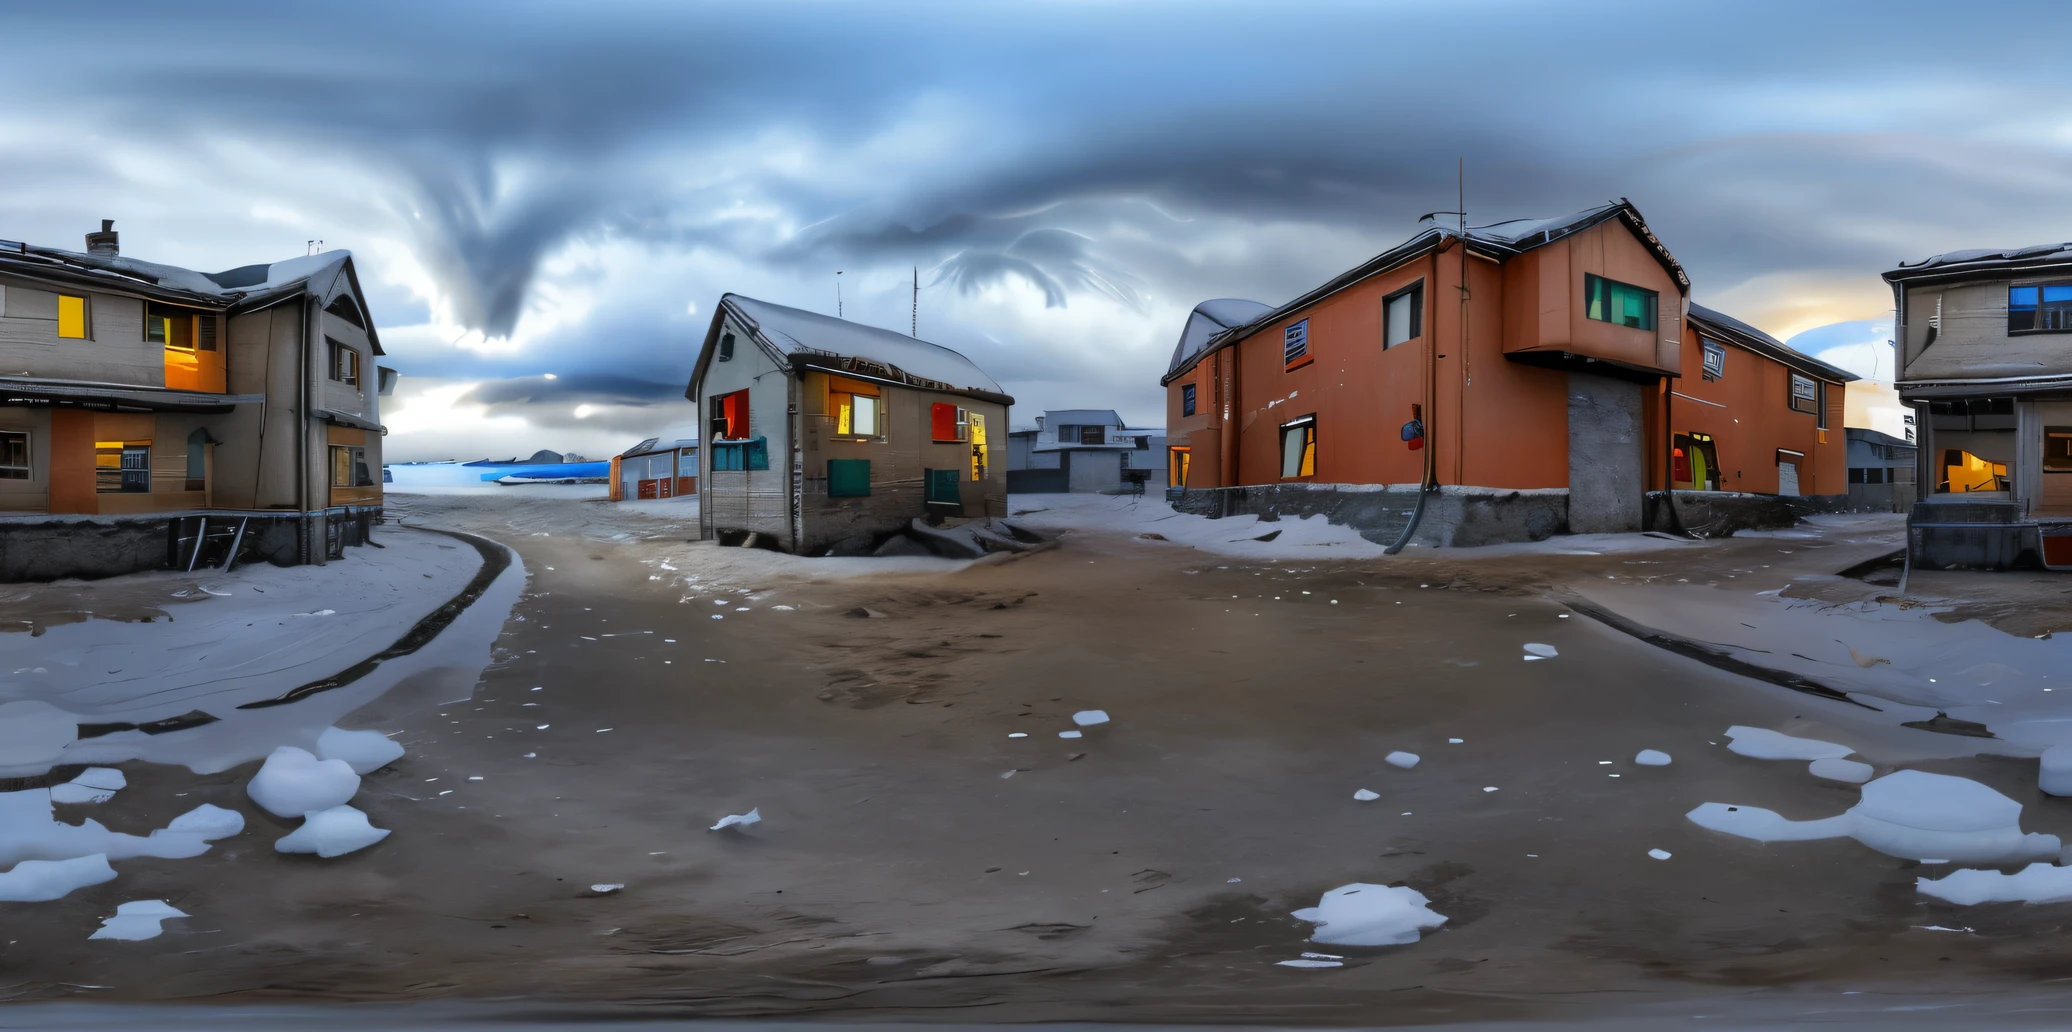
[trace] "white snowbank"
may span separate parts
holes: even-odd
[[[91,767],[70,781],[51,787],[52,801],[56,803],[73,804],[101,803],[113,798],[116,793],[126,787],[126,777],[120,770],[103,767]]]
[[[1673,854],[1671,852],[1657,848],[1653,848],[1648,851],[1648,855],[1652,858],[1658,860],[1667,860],[1671,858]]]
[[[162,932],[162,921],[171,918],[182,918],[190,916],[160,900],[147,900],[121,903],[114,916],[104,919],[101,927],[88,937],[93,940],[104,939],[128,941],[139,941],[157,938]]]
[[[1874,768],[1868,764],[1850,760],[1830,757],[1813,760],[1809,765],[1809,773],[1816,777],[1845,783],[1860,784],[1869,781],[1874,773]]]
[[[1403,769],[1412,769],[1422,760],[1419,755],[1404,751],[1393,751],[1383,758],[1387,764]]]
[[[1110,719],[1108,714],[1101,709],[1079,711],[1073,714],[1073,720],[1075,724],[1081,727],[1095,726],[1108,723]]]
[[[1727,729],[1726,736],[1730,739],[1729,750],[1740,755],[1767,760],[1811,760],[1846,757],[1854,752],[1852,748],[1834,743],[1785,735],[1772,730],[1736,725]]]
[[[2072,868],[2044,862],[2036,862],[2013,874],[2004,874],[1998,871],[1971,869],[1955,871],[1941,879],[1917,878],[1917,891],[1962,905],[1975,905],[1988,902],[2050,903],[2072,901]]]
[[[55,861],[25,860],[15,865],[12,870],[0,873],[0,901],[19,902],[45,902],[59,899],[79,888],[106,882],[115,878],[116,874],[103,853]]]
[[[758,807],[753,809],[746,814],[729,815],[722,818],[707,830],[716,831],[731,827],[741,826],[743,827],[759,823],[761,819]]]
[[[2072,746],[2059,745],[2046,748],[2040,757],[2038,787],[2044,793],[2055,796],[2072,796]]]
[[[376,731],[367,730],[349,731],[333,727],[325,730],[319,735],[316,744],[315,755],[322,760],[341,760],[347,763],[356,774],[364,775],[375,771],[401,757],[405,751],[400,744]]]
[[[315,854],[324,858],[331,858],[357,851],[377,843],[391,834],[391,830],[372,827],[365,813],[349,805],[337,805],[306,813],[304,825],[275,842],[275,849],[282,853]]]
[[[1666,766],[1671,764],[1672,760],[1671,756],[1667,753],[1652,749],[1644,749],[1637,754],[1634,760],[1635,764],[1645,766]]]
[[[1554,645],[1542,643],[1526,643],[1523,647],[1524,652],[1530,657],[1543,659],[1558,657],[1558,651]]]
[[[1155,533],[1174,546],[1189,546],[1215,554],[1254,559],[1317,558],[1371,559],[1383,556],[1383,547],[1367,540],[1351,527],[1333,524],[1324,516],[1286,517],[1266,523],[1251,515],[1216,519],[1179,512],[1159,498],[1084,494],[1014,495],[1009,502],[1012,522],[1050,535],[1074,532],[1109,533],[1127,536]]]
[[[1437,928],[1448,919],[1428,909],[1429,899],[1415,889],[1352,882],[1324,893],[1317,907],[1294,911],[1293,918],[1318,925],[1311,940],[1323,944],[1365,946],[1396,945],[1418,942],[1422,929]]]
[[[1841,815],[1816,821],[1791,821],[1768,809],[1706,802],[1685,815],[1690,821],[1708,829],[1766,842],[1812,840],[1846,836],[1887,855],[1915,860],[1938,859],[1957,862],[2009,862],[2058,856],[2061,846],[2058,836],[2022,833],[2019,826],[2021,804],[1978,782],[1968,779],[1906,769],[1865,784],[1859,802]]]
[[[247,794],[263,808],[278,817],[287,818],[344,805],[357,793],[361,779],[349,763],[341,759],[321,760],[306,750],[292,746],[280,746],[269,756],[247,787]]]

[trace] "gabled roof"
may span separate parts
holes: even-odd
[[[1204,346],[1187,357],[1177,355],[1161,383],[1168,383],[1198,361],[1204,355],[1241,340],[1264,327],[1369,278],[1400,267],[1456,241],[1463,241],[1470,251],[1501,261],[1619,219],[1649,250],[1686,296],[1691,285],[1686,271],[1648,227],[1633,203],[1623,199],[1554,219],[1509,221],[1481,227],[1468,227],[1465,232],[1433,224],[1402,243],[1285,304],[1250,319],[1245,324],[1214,334]]]
[[[1901,263],[1898,267],[1883,274],[1885,281],[1898,283],[1911,280],[1948,277],[1960,278],[1970,273],[2003,273],[2032,268],[2072,265],[2072,242],[2034,245],[2022,248],[1997,250],[1987,249],[1960,250],[1936,255],[1915,263]]]
[[[1845,383],[1861,379],[1857,375],[1799,352],[1759,329],[1717,311],[1692,303],[1689,307],[1689,318],[1694,328],[1703,336],[1709,336],[1760,354],[1807,375],[1837,383]]]
[[[214,273],[204,273],[118,255],[82,253],[0,239],[0,272],[198,307],[234,311],[257,307],[316,285],[321,289],[342,270],[350,279],[356,298],[363,300],[349,250],[342,249]],[[375,355],[385,355],[371,322],[366,328]]]
[[[758,343],[797,366],[810,366],[865,376],[876,376],[918,387],[978,395],[1012,404],[1012,399],[1001,393],[999,385],[960,352],[896,332],[729,293],[723,295],[716,309],[693,381],[701,378],[726,316],[731,315],[754,335]]]
[[[1254,301],[1232,298],[1207,300],[1195,307],[1183,327],[1183,331],[1169,364],[1169,372],[1178,369],[1190,359],[1204,351],[1216,335],[1230,329],[1245,325],[1272,312],[1272,306]]]
[[[1047,410],[1045,414],[1047,427],[1054,428],[1061,425],[1095,425],[1115,427],[1121,427],[1126,424],[1115,410],[1071,409],[1073,410]]]

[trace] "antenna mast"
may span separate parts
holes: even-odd
[[[842,271],[837,269],[835,284],[837,288],[837,297],[838,303],[837,315],[840,319],[843,314],[843,308],[840,276],[842,275]]]
[[[918,265],[913,266],[912,310],[910,336],[918,338]]]

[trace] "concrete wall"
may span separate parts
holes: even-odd
[[[1289,516],[1323,515],[1333,523],[1350,526],[1372,543],[1392,545],[1408,525],[1420,495],[1416,485],[1393,486],[1284,484],[1187,491],[1173,508],[1205,516],[1256,515],[1266,520]],[[1446,486],[1426,499],[1426,510],[1418,522],[1413,543],[1436,547],[1466,547],[1507,542],[1543,540],[1567,529],[1568,492],[1561,490],[1513,491]],[[1271,533],[1271,526],[1261,526],[1257,533]]]
[[[1073,493],[1093,493],[1114,489],[1121,484],[1120,452],[1111,450],[1078,449],[1066,452],[1067,490]]]
[[[1789,529],[1806,515],[1849,511],[1852,507],[1849,494],[1786,497],[1777,495],[1718,491],[1677,491],[1673,492],[1674,512],[1667,510],[1669,494],[1659,491],[1650,492],[1646,499],[1646,521],[1649,528],[1662,531],[1680,530],[1701,537],[1725,537],[1742,530]]]
[[[1646,452],[1642,410],[1645,388],[1637,382],[1570,371],[1568,403],[1568,524],[1572,533],[1616,533],[1642,530],[1643,499],[1646,489],[1644,464]]]

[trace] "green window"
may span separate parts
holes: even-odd
[[[870,461],[863,459],[828,459],[828,493],[830,497],[866,497],[871,494],[870,475]]]
[[[924,473],[926,487],[925,504],[939,506],[961,506],[959,469],[926,469]]]
[[[1646,330],[1654,330],[1657,326],[1657,292],[1607,279],[1592,274],[1586,276],[1586,313],[1589,319]]]

